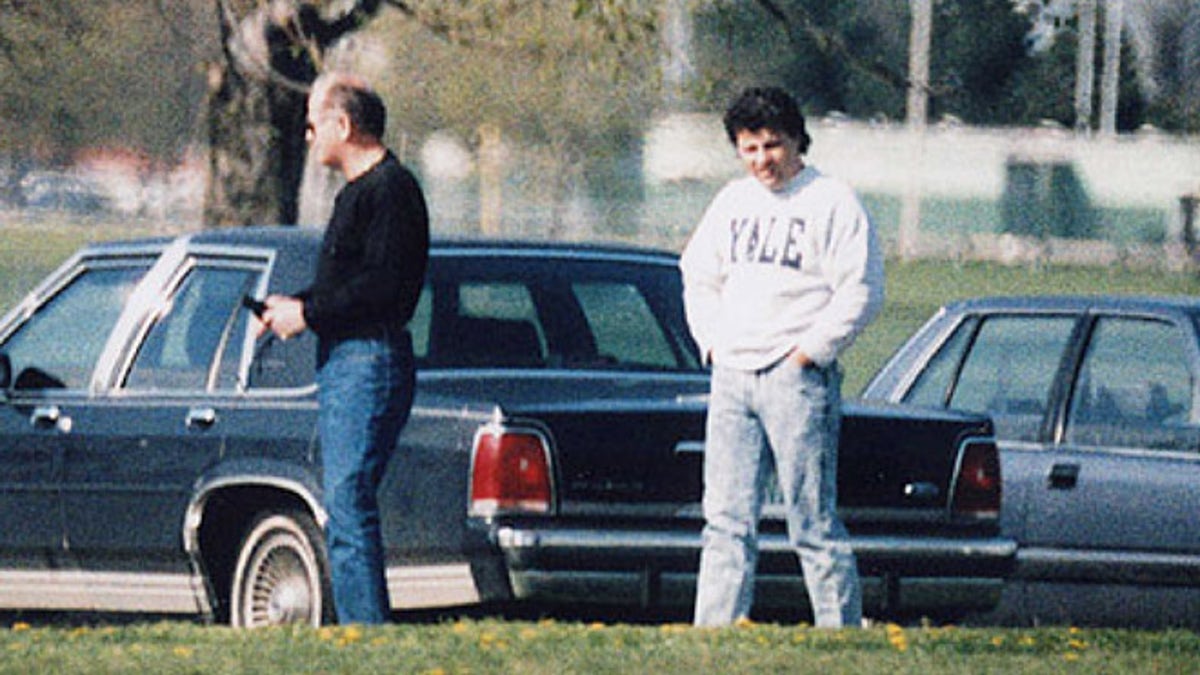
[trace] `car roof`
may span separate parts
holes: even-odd
[[[435,237],[431,242],[431,253],[435,255],[450,253],[480,253],[559,257],[601,257],[650,258],[673,262],[678,258],[677,254],[668,250],[626,243],[594,242],[572,242],[541,240],[523,240],[477,237]],[[192,244],[203,245],[258,246],[276,249],[285,255],[318,246],[325,229],[308,226],[252,226],[207,229],[175,237],[156,237],[102,242],[89,245],[86,250],[93,253],[101,253],[134,247],[157,246],[163,247],[181,238],[185,238]]]
[[[956,313],[1020,311],[1063,311],[1074,312],[1097,311],[1145,312],[1180,311],[1194,313],[1200,310],[1200,297],[1188,296],[1163,296],[1099,294],[1091,296],[1081,295],[1042,295],[974,297],[945,304],[946,311]]]

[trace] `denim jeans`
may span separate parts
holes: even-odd
[[[324,502],[328,517],[325,532],[331,570],[333,595],[339,623],[381,623],[390,616],[377,492],[400,432],[408,418],[416,385],[411,341],[406,332],[393,339],[351,339],[320,346],[318,381],[319,424],[323,469]]]
[[[840,372],[836,365],[827,368],[801,367],[787,358],[766,369],[752,372],[716,367],[713,373],[705,442],[703,507],[705,523],[694,620],[698,626],[725,626],[749,615],[753,598],[755,568],[758,556],[757,533],[764,493],[774,465],[786,511],[788,538],[798,555],[817,627],[857,626],[861,624],[861,591],[855,557],[849,545],[847,532],[836,513],[837,444],[841,415]]]

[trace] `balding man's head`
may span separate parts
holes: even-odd
[[[382,140],[386,127],[386,109],[380,97],[361,76],[340,72],[322,74],[312,83],[309,107],[316,110],[334,110],[345,113],[350,121],[354,131],[376,141]]]

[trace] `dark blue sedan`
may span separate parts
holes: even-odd
[[[242,627],[290,622],[322,623],[330,618],[317,433],[313,337],[256,339],[244,300],[307,286],[322,236],[316,229],[241,228],[89,246],[64,263],[0,323],[0,607],[196,614]],[[701,464],[708,378],[685,326],[677,258],[668,252],[626,246],[440,241],[433,246],[427,280],[411,327],[419,369],[418,397],[380,491],[389,594],[395,610],[501,602],[610,604],[627,607],[687,606],[692,600],[700,545]],[[866,606],[873,616],[917,613],[952,617],[995,604],[1016,545],[998,532],[1002,485],[991,423],[986,415],[854,404],[846,410],[839,473],[840,505],[860,561]],[[786,544],[781,509],[769,504],[761,531],[760,606],[808,607],[794,553]]]

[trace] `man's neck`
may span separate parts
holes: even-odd
[[[348,182],[352,182],[368,172],[386,157],[387,149],[381,145],[369,145],[367,146],[357,146],[349,150],[341,165],[342,173]]]

